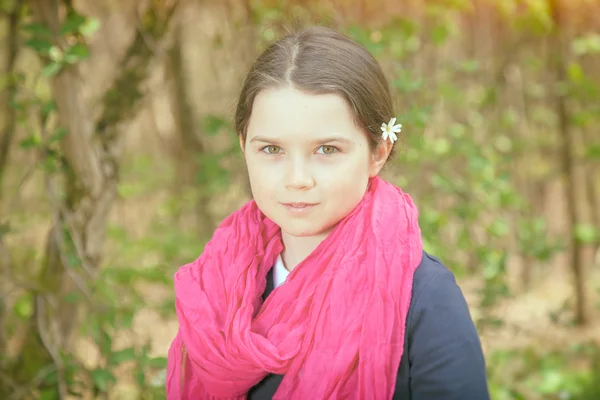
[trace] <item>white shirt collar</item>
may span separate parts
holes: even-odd
[[[284,265],[280,254],[277,258],[275,262],[273,274],[274,286],[275,288],[279,286],[284,283],[286,279],[290,272],[286,269]]]

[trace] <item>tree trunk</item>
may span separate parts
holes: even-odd
[[[177,145],[175,158],[178,165],[178,174],[181,180],[176,183],[176,191],[197,187],[197,195],[195,207],[196,220],[195,224],[199,230],[199,234],[203,237],[210,237],[215,226],[209,206],[210,194],[198,179],[198,174],[202,173],[200,159],[207,156],[207,151],[201,137],[202,133],[199,128],[200,123],[196,119],[190,100],[189,87],[187,83],[187,75],[184,66],[185,60],[182,54],[182,48],[184,39],[180,19],[174,28],[174,38],[172,47],[169,53],[167,68],[172,85],[172,101],[174,112],[174,119],[176,130],[176,138],[175,142]]]
[[[10,148],[15,135],[16,123],[16,110],[10,104],[13,99],[17,89],[16,78],[13,72],[19,48],[18,42],[20,15],[22,4],[18,2],[7,16],[8,27],[7,31],[7,49],[6,53],[3,57],[5,64],[2,72],[8,82],[5,89],[0,94],[0,105],[5,113],[5,117],[1,127],[0,146],[0,199],[3,199],[3,180],[7,163]]]
[[[16,111],[10,104],[14,97],[17,87],[14,74],[14,67],[18,52],[18,35],[21,4],[17,3],[12,10],[7,16],[8,25],[7,34],[7,51],[2,58],[6,61],[2,71],[8,82],[0,98],[0,108],[4,114],[4,116],[0,130],[0,202],[3,198],[3,180],[5,172],[10,148],[15,134],[16,124]],[[0,221],[0,327],[5,327],[6,309],[4,296],[8,273],[8,268],[11,268],[8,252],[4,245],[3,238],[4,221]],[[5,334],[4,330],[0,328],[0,354],[6,354],[5,348],[8,338],[4,336]],[[2,364],[0,364],[0,369],[2,369]]]
[[[46,190],[54,211],[53,223],[48,233],[44,260],[40,275],[40,281],[44,286],[44,291],[35,293],[33,318],[29,322],[30,333],[27,337],[13,374],[15,380],[21,384],[32,380],[37,371],[49,364],[53,364],[57,373],[57,389],[59,398],[66,398],[67,390],[61,353],[67,347],[76,322],[79,305],[62,301],[64,294],[80,290],[89,296],[82,274],[83,270],[92,275],[100,264],[107,216],[116,194],[115,143],[109,138],[96,135],[94,121],[90,105],[84,100],[82,79],[76,65],[61,71],[51,82],[52,93],[56,102],[60,125],[69,132],[61,142],[61,150],[63,154],[63,172],[66,184],[62,189],[55,189],[55,176],[46,176]],[[35,18],[56,33],[60,24],[58,3],[44,0],[30,0],[30,6]],[[66,259],[74,254],[81,265],[77,266]]]
[[[149,25],[138,29],[135,39],[123,59],[113,61],[124,66],[103,98],[100,118],[95,120],[92,113],[93,105],[86,102],[83,95],[84,83],[77,64],[63,70],[51,81],[52,92],[56,102],[59,122],[68,132],[61,142],[63,160],[59,178],[47,176],[46,189],[54,211],[53,224],[48,233],[45,255],[39,279],[44,291],[35,293],[34,314],[29,323],[30,332],[11,374],[19,385],[30,383],[39,372],[49,365],[57,374],[56,383],[45,386],[55,387],[60,399],[66,398],[68,389],[64,373],[63,354],[68,354],[71,338],[80,319],[76,317],[82,306],[63,300],[66,294],[76,292],[91,300],[88,282],[92,282],[101,263],[108,216],[117,194],[119,137],[121,123],[135,115],[142,96],[139,87],[146,77],[149,62],[153,54],[147,43],[147,36],[161,37],[172,13],[172,8],[165,17],[151,6],[141,20]],[[55,32],[60,24],[58,1],[30,0],[30,6],[35,18]],[[58,191],[55,187],[55,181],[65,182]]]
[[[588,206],[588,211],[590,215],[590,219],[594,227],[598,230],[600,230],[600,203],[598,197],[597,183],[598,179],[598,171],[597,166],[598,160],[587,160],[584,168],[586,195]],[[583,137],[583,143],[584,149],[587,149],[593,145],[593,136],[595,132],[594,128],[585,131]],[[599,250],[600,244],[596,243],[592,250],[594,254]]]
[[[558,128],[560,136],[560,153],[567,205],[567,215],[569,227],[569,255],[574,281],[574,287],[576,299],[575,310],[575,322],[579,325],[586,324],[588,319],[584,275],[584,268],[582,254],[582,245],[575,235],[575,231],[578,221],[579,190],[574,158],[574,151],[573,147],[574,139],[569,120],[569,113],[565,91],[557,87],[567,82],[566,65],[565,67],[564,34],[565,27],[561,7],[558,0],[552,0],[551,6],[554,28],[551,38],[552,42],[551,61],[551,66],[556,78],[555,85],[556,90],[555,99],[555,105],[559,123]]]

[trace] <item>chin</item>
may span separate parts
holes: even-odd
[[[295,237],[309,237],[322,235],[326,234],[330,232],[332,228],[327,225],[322,225],[315,227],[315,224],[311,224],[307,222],[308,223],[296,223],[296,224],[287,222],[279,225],[282,231],[288,235]]]

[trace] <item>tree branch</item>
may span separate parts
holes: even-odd
[[[2,198],[4,173],[8,158],[10,147],[14,138],[16,126],[16,110],[10,104],[13,100],[17,89],[16,80],[14,76],[14,68],[18,53],[18,33],[20,22],[19,18],[22,6],[22,2],[17,2],[16,6],[8,15],[8,49],[6,57],[6,63],[3,71],[8,80],[8,84],[5,91],[5,100],[7,111],[6,122],[0,137],[0,199]]]

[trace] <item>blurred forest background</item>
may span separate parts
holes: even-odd
[[[244,163],[230,122],[237,93],[250,63],[266,45],[292,28],[319,23],[338,28],[366,46],[381,62],[392,84],[399,120],[404,126],[396,158],[388,164],[384,177],[410,191],[419,205],[426,250],[440,257],[455,272],[469,302],[485,348],[492,399],[600,399],[600,2],[596,0],[90,0],[0,0],[0,399],[164,399],[166,352],[177,327],[171,278],[179,266],[197,257],[219,221],[250,198]]]

